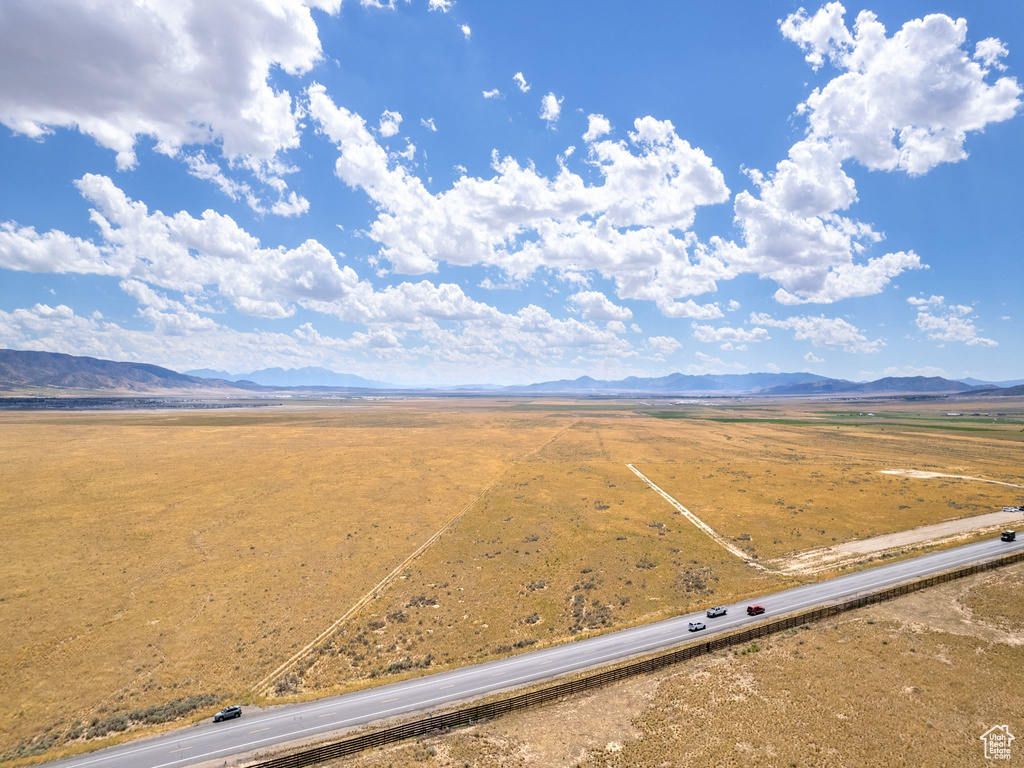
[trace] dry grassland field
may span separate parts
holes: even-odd
[[[909,468],[972,475],[1007,481],[1021,480],[1020,466],[1007,461],[1020,451],[1020,443],[1006,445],[969,433],[951,438],[947,433],[813,428],[802,426],[733,423],[709,429],[702,422],[676,423],[662,428],[666,441],[692,441],[700,446],[685,456],[651,454],[649,461],[639,466],[647,476],[725,536],[741,540],[744,548],[762,560],[781,557],[789,553],[991,511],[1024,494],[1000,485],[945,478],[927,480],[880,474],[879,468]]]
[[[1021,763],[1019,756],[1009,761],[985,761],[979,736],[997,723],[1014,720],[1024,708],[1024,602],[1019,598],[1024,566],[1016,565],[965,579],[759,641],[754,645],[692,662],[672,670],[619,683],[605,689],[439,737],[404,744],[358,758],[329,764],[334,768],[398,768],[415,764],[430,768],[569,768],[682,768],[689,766],[789,768],[847,768],[854,766],[933,768]]]
[[[1024,489],[975,480],[884,475],[885,469],[914,469],[1024,485],[1024,406],[1019,401],[956,406],[958,411],[1003,411],[1002,415],[954,421],[938,406],[904,401],[839,407],[817,403],[677,405],[630,401],[415,400],[234,410],[109,413],[0,413],[0,701],[0,755],[14,764],[92,747],[207,716],[228,698],[263,703],[321,696],[512,653],[780,589],[838,571],[785,571],[787,561],[801,552],[1024,504]],[[626,466],[634,466],[763,568],[754,567],[706,536]],[[770,686],[768,660],[788,651],[720,663],[745,686]],[[808,653],[808,667],[849,661],[843,653],[882,653],[860,641],[839,652],[829,640],[827,652]],[[902,637],[899,623],[872,628],[851,624],[868,637]],[[988,618],[1004,632],[1019,632],[1018,617]],[[326,632],[367,594],[372,598],[348,619]],[[681,708],[698,706],[666,681]],[[883,677],[871,668],[860,686],[881,685]],[[720,713],[735,705],[718,683]],[[966,527],[959,542],[993,534]],[[932,544],[920,543],[883,556],[903,556]],[[969,606],[1002,603],[979,592]],[[767,730],[804,720],[791,712]],[[864,567],[870,556],[842,567]]]

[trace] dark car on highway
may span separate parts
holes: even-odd
[[[762,614],[767,610],[763,606],[755,604],[748,606],[746,610],[748,615],[752,616]]]
[[[242,708],[238,705],[231,705],[226,707],[214,715],[214,722],[220,722],[224,720],[240,717],[242,714]]]
[[[1016,535],[1015,531],[1009,530],[1001,533],[1001,540],[1005,542],[1011,542],[1015,541]]]

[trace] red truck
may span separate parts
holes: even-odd
[[[765,607],[757,604],[748,606],[746,610],[748,615],[752,616],[762,614],[766,611]]]

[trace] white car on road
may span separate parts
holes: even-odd
[[[706,625],[702,622],[696,621],[698,622],[689,622],[688,628],[690,632],[699,631],[706,629]]]

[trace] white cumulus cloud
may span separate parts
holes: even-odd
[[[925,268],[920,259],[913,251],[901,251],[857,261],[859,254],[883,238],[868,225],[836,213],[857,201],[853,180],[841,168],[842,155],[832,143],[815,140],[801,140],[790,149],[789,157],[779,163],[774,171],[766,176],[757,171],[748,172],[760,194],[756,196],[745,190],[737,194],[734,203],[736,221],[743,234],[744,246],[721,245],[722,256],[736,268],[770,278],[781,286],[774,297],[781,303],[790,305],[809,302],[830,303],[846,298],[871,295],[881,292],[892,279],[906,270]]]
[[[841,318],[830,318],[823,315],[815,316],[792,316],[788,318],[778,319],[766,313],[751,313],[750,322],[755,324],[792,330],[795,339],[810,342],[815,346],[838,347],[848,352],[863,353],[879,352],[886,343],[881,339],[870,341],[860,329]]]
[[[977,43],[975,48],[974,59],[982,63],[985,67],[997,69],[1001,71],[1005,71],[1007,67],[1002,63],[1001,59],[1007,56],[1009,52],[1007,46],[999,39],[990,37],[982,40]]]
[[[401,114],[396,111],[386,110],[380,116],[378,127],[378,131],[382,137],[388,138],[396,135],[399,131],[403,118]]]
[[[841,18],[846,10],[838,3],[830,3],[811,17],[799,12],[786,18],[781,28],[784,35],[796,41],[818,61],[825,55],[843,73],[821,88],[814,89],[801,109],[808,116],[810,136],[841,144],[843,153],[873,170],[903,170],[911,174],[923,174],[940,163],[955,162],[967,156],[963,145],[969,133],[983,130],[989,123],[1005,121],[1015,115],[1020,105],[1021,88],[1015,78],[1001,77],[989,84],[987,71],[966,50],[967,22],[962,18],[956,20],[939,13],[908,21],[890,37],[873,12],[860,11],[850,32]],[[980,43],[975,55],[989,68],[1004,54],[1004,45],[992,37]]]
[[[553,127],[560,117],[561,109],[561,105],[565,98],[557,98],[553,92],[549,92],[542,98],[541,102],[540,117],[548,123],[549,127]]]
[[[670,356],[683,347],[677,339],[667,336],[652,336],[646,340],[646,347],[653,353],[656,360],[661,361]]]
[[[293,341],[281,348],[282,334],[241,334],[217,323],[209,314],[222,311],[224,302],[240,313],[272,319],[289,318],[299,308],[367,327],[346,340],[326,339],[308,328],[300,335],[305,342],[338,352],[358,348],[392,360],[411,360],[462,370],[485,364],[521,376],[523,363],[549,366],[582,354],[622,360],[640,354],[620,335],[626,331],[620,319],[600,324],[586,317],[561,319],[532,304],[513,312],[504,312],[468,296],[460,286],[451,283],[403,282],[378,289],[338,261],[320,242],[310,239],[293,248],[266,246],[227,216],[208,210],[197,218],[184,211],[169,215],[130,198],[107,177],[87,174],[75,183],[93,207],[90,215],[99,235],[92,240],[57,231],[43,232],[11,222],[0,225],[0,268],[36,272],[88,274],[113,278],[139,305],[138,315],[150,328],[136,331],[92,318],[80,318],[68,307],[23,309],[0,314],[0,338],[12,346],[32,345],[57,351],[94,352],[100,356],[161,361],[194,359],[181,343],[170,344],[158,355],[151,354],[162,338],[188,336],[196,354],[232,344],[251,352],[266,340],[269,360],[277,347],[295,354]],[[629,310],[582,295],[577,301],[590,315],[629,318]],[[81,344],[83,334],[93,336],[92,344]],[[312,351],[295,357],[309,362]]]
[[[588,128],[582,137],[584,141],[591,142],[611,132],[611,125],[609,120],[600,114],[590,114],[588,117]]]
[[[625,321],[631,319],[633,315],[630,309],[615,304],[599,291],[583,291],[574,294],[568,298],[568,304],[585,318],[602,321]]]
[[[847,298],[877,294],[903,272],[927,267],[913,250],[899,250],[875,256],[868,252],[884,238],[869,225],[843,213],[857,202],[857,189],[842,164],[853,159],[869,169],[922,174],[939,164],[964,159],[967,135],[1013,117],[1019,110],[1021,89],[1014,77],[989,78],[1005,51],[1005,45],[991,37],[975,48],[974,59],[965,47],[967,23],[938,13],[909,21],[890,36],[872,12],[861,11],[850,30],[844,21],[845,7],[832,1],[810,16],[803,8],[780,21],[781,34],[799,44],[814,70],[829,62],[840,73],[812,93],[796,110],[807,122],[807,135],[792,146],[787,157],[768,173],[747,169],[756,192],[741,191],[734,199],[735,220],[743,235],[743,245],[714,241],[719,257],[740,271],[753,272],[776,281],[780,287],[774,297],[782,304],[830,303]]]
[[[934,295],[934,294],[929,297],[908,297],[907,302],[913,306],[918,307],[940,307],[944,305],[945,301],[945,297],[940,295]]]
[[[757,343],[769,340],[770,336],[765,328],[755,327],[751,329],[735,328],[726,326],[718,327],[693,323],[691,326],[694,338],[705,343],[729,343],[738,344]]]
[[[442,260],[457,266],[485,265],[501,268],[511,279],[522,280],[544,266],[566,276],[596,271],[614,281],[619,298],[653,301],[666,316],[710,319],[723,316],[717,303],[700,304],[686,297],[715,290],[716,280],[731,277],[728,267],[703,247],[692,233],[677,234],[692,224],[698,206],[724,201],[729,195],[721,173],[704,153],[678,136],[671,122],[647,117],[636,120],[628,142],[607,140],[590,143],[590,159],[601,180],[591,185],[563,165],[553,178],[494,152],[491,177],[461,176],[450,189],[432,195],[409,169],[394,166],[358,115],[334,103],[321,85],[309,89],[311,117],[340,150],[334,171],[345,184],[364,190],[380,212],[366,233],[380,244],[379,257],[390,263],[396,272],[407,274],[434,272]]]
[[[137,164],[136,145],[141,137],[152,138],[156,151],[173,157],[190,144],[217,147],[231,165],[249,168],[260,178],[280,179],[287,167],[280,154],[299,146],[301,109],[288,90],[270,83],[272,69],[293,77],[308,73],[323,56],[313,9],[337,14],[341,0],[240,0],[228,3],[181,0],[175,3],[116,0],[100,3],[67,0],[12,0],[4,4],[0,26],[0,122],[17,133],[40,139],[57,129],[78,130],[115,153],[119,169],[131,169]]]
[[[909,297],[907,302],[917,309],[915,325],[931,339],[943,342],[962,342],[969,346],[995,347],[999,344],[992,339],[979,335],[979,330],[975,325],[973,318],[969,317],[974,311],[971,307],[960,304],[947,305],[944,296],[933,295],[927,298],[919,297]]]

